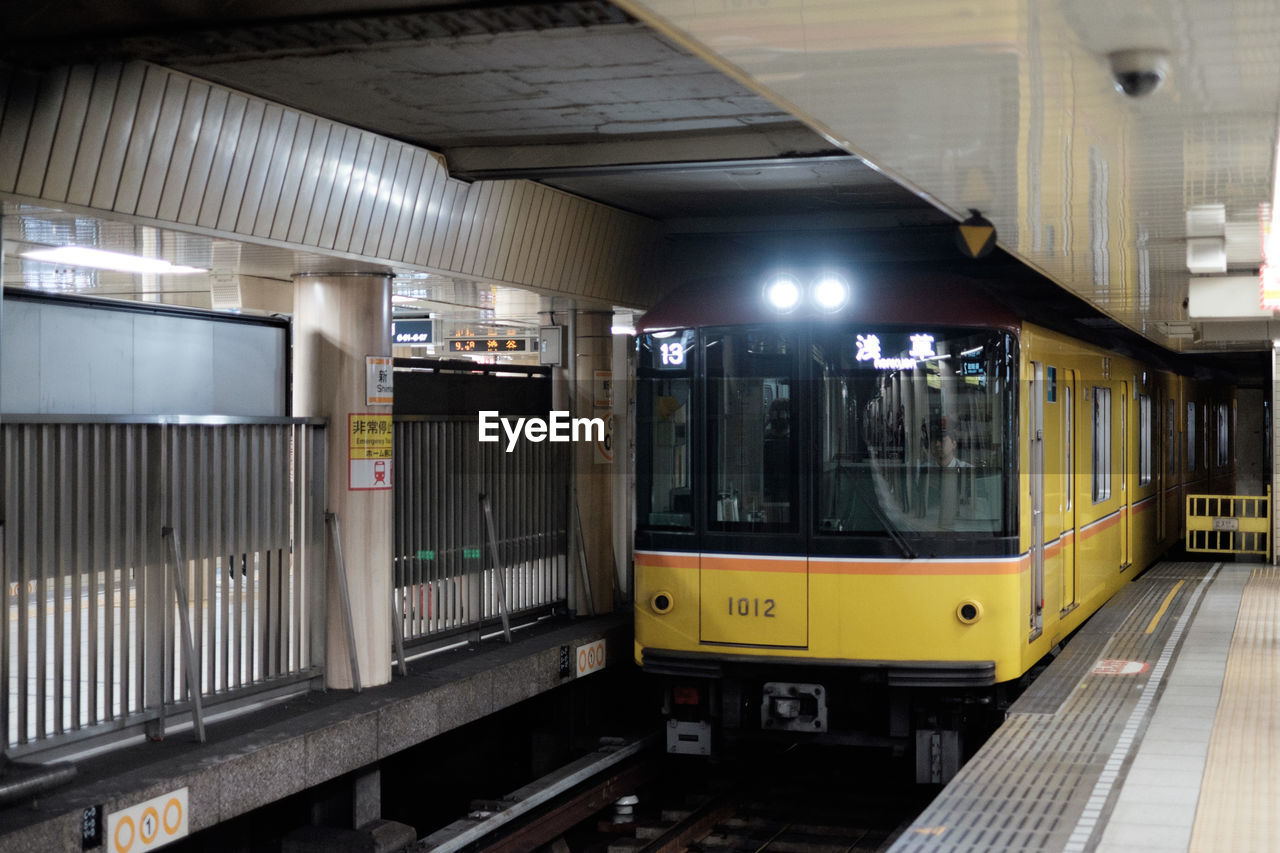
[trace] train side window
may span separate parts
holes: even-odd
[[[1186,466],[1187,472],[1194,472],[1197,466],[1196,443],[1197,430],[1196,419],[1196,404],[1189,401],[1186,405],[1186,451],[1187,455]]]
[[[1228,405],[1220,403],[1215,406],[1216,412],[1217,435],[1216,440],[1216,464],[1220,467],[1227,467],[1230,463],[1229,418]]]
[[[1097,503],[1107,500],[1111,497],[1111,389],[1093,386],[1093,501]]]
[[[1139,395],[1138,400],[1139,432],[1139,472],[1138,485],[1147,485],[1152,481],[1153,447],[1152,403],[1150,395]]]
[[[1066,511],[1070,512],[1073,506],[1074,498],[1074,448],[1073,439],[1074,433],[1072,385],[1070,381],[1064,388],[1063,393],[1064,408],[1063,412],[1064,434],[1065,462],[1064,468],[1066,481],[1065,490]]]

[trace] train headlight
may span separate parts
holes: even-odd
[[[981,603],[975,600],[964,600],[958,605],[956,611],[957,618],[963,623],[967,625],[973,624],[977,622],[982,618],[983,610]]]
[[[801,296],[801,289],[799,283],[794,277],[787,275],[780,275],[768,281],[765,286],[764,293],[765,300],[772,308],[780,313],[785,313],[794,309],[799,303]]]
[[[674,602],[671,594],[665,591],[659,591],[654,593],[650,600],[650,607],[657,615],[664,615],[670,612],[674,606]]]
[[[833,312],[842,308],[847,304],[850,292],[847,283],[837,276],[831,275],[825,275],[815,283],[813,290],[813,299],[821,310],[829,312]]]

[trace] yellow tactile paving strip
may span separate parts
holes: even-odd
[[[1197,853],[1213,851],[1280,851],[1280,721],[1280,668],[1275,657],[1280,638],[1280,570],[1270,566],[1255,567],[1247,583],[1235,627],[1209,750],[1189,849]]]

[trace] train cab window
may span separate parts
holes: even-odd
[[[896,330],[862,329],[833,333],[820,339],[813,351],[819,380],[816,404],[817,504],[814,521],[819,534],[886,535],[902,543],[916,534],[1009,535],[1014,523],[1013,475],[1015,422],[1014,340],[1001,332],[963,329]]]
[[[747,329],[707,333],[703,347],[706,374],[707,448],[707,529],[722,531],[781,532],[797,530],[798,458],[797,401],[794,392],[798,361],[795,333]]]
[[[637,442],[644,452],[638,453],[637,485],[638,521],[643,528],[686,530],[693,527],[693,511],[690,421],[695,333],[691,330],[641,335],[638,372],[642,380],[637,400]]]

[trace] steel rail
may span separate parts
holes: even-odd
[[[654,762],[645,760],[645,752],[652,752],[659,743],[659,734],[651,734],[615,748],[593,752],[514,792],[503,799],[504,808],[482,818],[469,818],[457,821],[419,841],[413,849],[435,853],[453,853],[464,849],[513,851],[532,850],[552,840],[569,828],[604,808],[623,794],[634,791],[636,786],[657,773]],[[547,813],[533,816],[532,812],[542,806],[552,806]],[[514,825],[517,820],[527,816],[533,818],[521,826]],[[571,794],[572,789],[585,784],[591,785],[587,789]],[[558,804],[554,801],[563,795],[567,798]],[[502,838],[490,838],[501,831]]]

